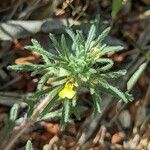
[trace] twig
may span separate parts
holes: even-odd
[[[21,76],[18,76],[12,80],[4,85],[5,86],[0,86],[0,90],[3,90],[12,85],[21,79]]]
[[[43,110],[47,105],[53,98],[53,95],[52,97],[49,93],[49,95],[47,95],[41,103],[37,106],[33,112],[31,118],[30,116],[31,120],[37,121],[36,120],[40,112],[44,111]]]
[[[146,25],[143,31],[140,35],[140,36],[137,42],[139,46],[140,45],[142,47],[146,45],[147,45],[147,44],[150,40],[150,35],[149,37],[150,29],[150,20]]]
[[[136,147],[138,144],[140,140],[140,136],[137,134],[133,137],[134,138],[128,141],[129,142],[124,142],[124,148],[127,149],[136,149]]]
[[[23,128],[19,133],[18,131],[18,135],[17,133],[15,137],[12,138],[14,139],[11,139],[10,143],[3,149],[6,150],[12,150],[12,147],[20,137],[27,129],[27,128],[33,124],[34,123],[30,120],[28,120],[26,124],[25,124]]]
[[[145,128],[147,123],[149,123],[150,121],[150,113],[145,119],[140,128],[140,133],[141,133],[147,128]]]
[[[30,16],[33,11],[39,7],[41,0],[32,0],[30,3],[30,4],[24,11],[19,14],[18,18],[21,19],[26,19]]]
[[[11,96],[13,97],[1,96],[0,97],[0,105],[8,106],[11,107],[15,104],[19,104],[20,106],[24,106],[27,104],[25,103],[22,101],[21,102],[21,98],[18,98],[14,96],[15,97]]]
[[[106,131],[107,131],[105,126],[102,126],[101,129],[101,135],[99,141],[100,144],[103,145],[104,145],[104,140],[106,135]]]
[[[128,18],[128,20],[126,20],[130,23],[134,23],[133,22],[146,20],[150,19],[150,10],[148,10],[138,16]]]
[[[83,126],[83,130],[80,137],[78,141],[78,145],[81,146],[88,140],[97,129],[97,128],[100,123],[100,122],[108,110],[110,110],[110,109],[115,102],[111,99],[113,98],[106,96],[108,97],[105,97],[103,98],[105,103],[103,107],[103,111],[102,113],[97,115],[93,120],[93,117],[92,116],[88,118],[87,119],[84,123]],[[91,121],[92,119],[92,123]]]
[[[36,107],[31,116],[27,121],[27,122],[23,127],[23,129],[19,132],[18,133],[12,140],[11,138],[11,140],[4,150],[11,150],[12,147],[20,137],[27,129],[27,128],[33,124],[35,121],[36,123],[39,114],[47,105],[51,99],[52,99],[54,98],[50,95],[47,95],[41,103]]]
[[[98,142],[102,145],[104,145],[104,140],[106,133],[106,128],[103,124],[100,128],[100,129],[97,134],[93,141],[93,144],[97,144]]]
[[[129,70],[127,75],[124,77],[124,81],[127,82],[132,74],[133,74],[142,63],[146,61],[149,61],[150,57],[149,58],[150,52],[148,51],[145,52],[141,46],[145,46],[149,41],[150,40],[149,35],[149,31],[148,33],[149,29],[150,31],[149,22],[146,28],[142,33],[139,38],[137,43],[134,41],[133,40],[129,35],[130,34],[126,34],[127,37],[128,35],[128,40],[129,38],[130,42],[132,41],[133,46],[135,46],[135,47],[138,51],[138,53],[136,57],[130,64],[128,67]],[[120,113],[127,105],[128,104],[123,104],[123,106],[118,110],[116,115],[111,119],[110,124],[112,124],[118,117]],[[139,57],[140,52],[142,54],[144,55],[141,57]],[[144,37],[148,37],[146,41]],[[145,43],[142,43],[143,42]],[[148,63],[147,64],[148,66]]]
[[[23,98],[24,94],[22,94],[11,92],[0,92],[0,105],[2,105],[6,106],[11,107],[15,104],[19,104],[21,108],[23,108],[27,106],[28,105],[24,102],[23,101],[22,96]]]
[[[16,12],[19,6],[25,2],[25,0],[17,0],[14,4],[13,9],[8,16],[7,19],[8,20],[12,19],[12,18]]]

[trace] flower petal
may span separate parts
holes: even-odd
[[[71,99],[76,95],[76,91],[72,89],[74,88],[72,87],[78,86],[77,83],[66,82],[65,86],[64,87],[59,93],[59,95],[58,93],[59,97],[63,98],[62,99],[66,98]]]
[[[68,90],[66,93],[66,98],[71,99],[75,96],[76,92],[72,90]]]
[[[65,97],[65,93],[64,89],[59,92],[59,97],[63,98],[63,100],[66,96]]]

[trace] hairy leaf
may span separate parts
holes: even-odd
[[[126,74],[126,70],[124,69],[122,70],[120,70],[106,73],[102,74],[99,75],[103,77],[106,79],[115,79],[120,77]]]
[[[101,52],[99,53],[102,55],[104,55],[111,52],[116,52],[120,51],[124,49],[124,47],[120,46],[105,46]]]
[[[33,148],[31,140],[28,140],[25,147],[25,150],[33,150]]]
[[[128,102],[128,100],[124,93],[117,88],[111,85],[109,85],[109,89],[108,90],[110,94],[113,94],[111,95],[122,100],[126,103]]]
[[[137,70],[131,77],[127,83],[127,90],[130,91],[136,83],[137,81],[140,77],[146,68],[148,64],[146,61],[145,63],[141,64]]]
[[[101,113],[102,101],[102,100],[98,93],[95,93],[91,96],[93,97],[94,107],[94,115],[98,114],[96,113]]]
[[[94,42],[93,47],[94,47],[99,44],[103,42],[102,41],[106,38],[106,35],[107,37],[109,33],[111,28],[109,27],[107,27],[98,37]]]
[[[90,47],[91,43],[94,39],[96,34],[95,35],[96,31],[96,26],[94,25],[92,25],[88,34],[88,35],[85,45],[85,51],[88,51]]]
[[[11,109],[10,112],[10,119],[11,121],[15,121],[17,118],[19,107],[19,105],[18,104],[14,104]]]
[[[105,71],[111,68],[113,65],[115,63],[111,59],[107,59],[107,58],[100,58],[96,60],[96,63],[99,63],[102,64],[103,66],[100,67],[101,67],[96,69],[97,72],[99,72],[99,71]],[[104,64],[104,65],[103,64]]]
[[[62,113],[62,123],[64,124],[68,122],[69,121],[70,113],[70,109],[71,105],[70,107],[70,101],[66,99],[67,100],[64,100],[63,108]]]

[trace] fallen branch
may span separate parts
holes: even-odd
[[[69,24],[79,25],[80,23],[71,19],[48,19],[50,20],[36,21],[21,21],[13,20],[5,22],[0,23],[0,40],[8,40],[13,41],[17,39],[30,37],[30,36],[39,32],[43,32],[48,33],[53,31],[60,30],[64,27],[62,26],[67,26],[69,22]]]

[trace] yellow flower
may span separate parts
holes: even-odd
[[[66,83],[64,87],[59,93],[59,97],[63,98],[62,99],[66,98],[71,99],[76,95],[76,92],[73,88],[78,85],[76,84],[78,83],[69,81],[67,82]]]

